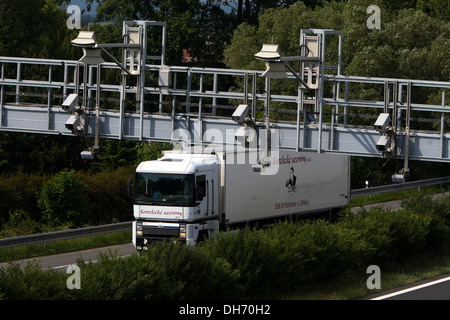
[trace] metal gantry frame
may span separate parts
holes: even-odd
[[[301,59],[297,74],[289,68],[288,78],[294,81],[300,77],[307,83],[317,83],[316,87],[306,88],[300,84],[296,93],[286,95],[274,94],[270,91],[271,79],[263,77],[263,71],[173,66],[165,65],[165,23],[149,21],[128,21],[123,24],[124,35],[132,27],[141,28],[140,70],[136,75],[127,75],[116,62],[104,62],[97,66],[88,66],[80,79],[80,62],[67,60],[0,57],[1,70],[0,81],[0,130],[5,131],[68,135],[74,134],[64,126],[69,115],[61,106],[61,102],[71,93],[82,91],[87,98],[86,121],[83,134],[89,137],[112,139],[130,139],[144,141],[174,141],[174,132],[184,131],[192,144],[205,144],[213,142],[236,143],[234,134],[241,126],[232,120],[230,115],[239,104],[249,104],[250,116],[256,130],[271,130],[277,132],[276,139],[271,141],[272,145],[282,149],[311,151],[373,157],[391,157],[404,160],[407,167],[409,159],[450,162],[450,137],[445,128],[445,117],[450,111],[446,92],[450,87],[450,82],[438,81],[345,76],[341,72],[342,32],[332,30],[310,29],[300,31],[300,51],[311,35],[318,37],[318,59]],[[370,114],[355,120],[351,115],[360,110],[372,110],[373,123],[378,113],[387,113],[391,114],[390,129],[392,148],[388,153],[377,148],[377,142],[381,135],[367,120]],[[147,27],[163,27],[161,53],[160,57],[146,56]],[[351,86],[370,86],[383,93],[381,98],[363,100],[351,98]],[[441,92],[441,104],[420,103],[413,100],[415,91],[425,88]],[[430,121],[436,121],[438,129],[417,130],[411,124],[412,114],[419,112]],[[331,36],[338,36],[337,52],[334,57],[338,65],[332,66],[327,64],[325,58],[327,52],[326,39]],[[120,73],[121,83],[108,84],[93,80],[98,78],[103,70],[116,70]],[[114,99],[101,97],[107,93],[115,93],[119,95],[116,108],[105,108],[101,101]],[[35,73],[29,76],[23,69],[31,65],[44,68],[38,81]],[[230,77],[242,86],[235,86],[233,91],[221,87],[223,79]],[[126,99],[129,94],[135,94],[136,108],[132,110],[126,108]],[[292,115],[281,120],[273,121],[274,113]],[[92,96],[95,91],[96,97],[97,110],[92,109]],[[281,102],[283,107],[271,108],[271,102]],[[149,63],[150,59],[159,58],[158,64]],[[296,59],[286,59],[288,64]],[[260,144],[265,145],[265,140],[261,139]],[[123,59],[122,67],[128,63]],[[131,81],[127,81],[129,77],[136,77]],[[267,133],[260,136],[267,138]],[[311,65],[315,61],[319,64]]]

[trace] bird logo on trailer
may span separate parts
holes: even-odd
[[[288,190],[288,192],[291,196],[291,194],[295,193],[296,189],[296,182],[297,178],[295,174],[294,173],[294,169],[292,166],[290,169],[290,174],[288,179],[286,182],[286,187]]]

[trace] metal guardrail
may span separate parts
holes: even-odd
[[[407,182],[399,184],[395,184],[382,186],[373,187],[369,188],[357,189],[351,191],[351,197],[376,194],[381,193],[394,191],[398,191],[417,188],[434,185],[442,184],[446,183],[450,183],[450,176],[447,177],[443,177],[430,179]]]
[[[40,234],[17,237],[12,238],[0,239],[0,249],[14,247],[24,245],[36,244],[82,237],[87,236],[91,236],[115,232],[131,230],[132,221],[117,223],[76,229]],[[447,183],[450,183],[450,176],[444,177],[397,184],[351,190],[351,197],[375,194],[386,192],[397,191]]]
[[[87,236],[91,236],[115,232],[126,231],[131,230],[132,221],[124,222],[105,225],[60,231],[53,232],[40,234],[9,238],[4,239],[0,239],[0,249],[14,247],[23,245],[40,244],[53,241],[63,240],[77,238]]]

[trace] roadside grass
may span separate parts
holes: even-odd
[[[117,232],[100,235],[57,241],[48,242],[40,244],[36,244],[2,249],[0,251],[0,262],[9,262],[22,259],[34,258],[34,257],[64,253],[89,249],[112,245],[130,243],[131,241],[131,231],[125,231],[121,232]]]
[[[281,299],[288,300],[344,300],[361,299],[391,289],[412,284],[419,281],[433,278],[450,272],[450,254],[431,254],[419,257],[414,257],[405,262],[392,264],[384,267],[380,267],[381,275],[381,289],[368,289],[366,283],[371,274],[366,272],[366,268],[359,273],[354,273],[344,274],[334,279],[329,279],[326,281],[319,281],[306,285],[292,293],[287,294]]]
[[[430,186],[414,189],[382,193],[370,195],[353,197],[351,198],[350,207],[361,206],[370,204],[379,203],[398,200],[402,200],[416,197],[420,195],[430,195],[442,193],[450,191],[450,185],[446,184],[445,185],[435,186]]]

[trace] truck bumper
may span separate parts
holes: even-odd
[[[137,250],[146,250],[148,246],[155,242],[168,241],[176,241],[183,242],[191,246],[195,245],[199,240],[217,235],[219,228],[219,222],[216,220],[211,220],[197,224],[158,222],[136,221],[133,222],[133,243]]]
[[[137,250],[146,250],[148,245],[157,242],[173,240],[177,241],[186,242],[186,228],[185,224],[176,223],[158,222],[153,222],[135,221],[133,224],[133,243]]]

